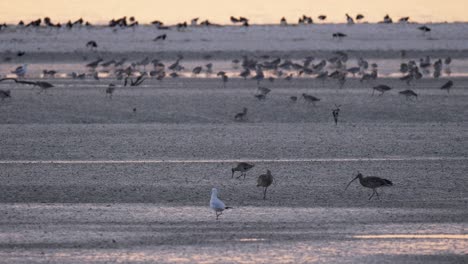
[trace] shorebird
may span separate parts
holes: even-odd
[[[325,15],[320,15],[319,14],[318,19],[322,21],[326,20],[327,16]]]
[[[336,126],[338,122],[339,111],[340,113],[340,106],[342,105],[335,105],[336,108],[332,110],[332,113],[334,120]]]
[[[298,99],[297,96],[290,96],[289,99],[293,102],[295,103],[297,100]]]
[[[447,90],[447,92],[448,94],[450,90],[453,86],[453,82],[454,81],[450,80],[449,81],[445,83],[445,84],[440,87],[441,90]]]
[[[412,90],[410,89],[406,89],[408,90],[401,91],[398,93],[405,96],[408,101],[411,97],[413,97],[417,98],[418,95]]]
[[[237,113],[234,117],[235,120],[238,121],[244,121],[246,118],[248,109],[244,107],[243,110],[243,112],[239,113]]]
[[[106,89],[106,96],[108,95],[111,100],[112,98],[113,92],[114,92],[116,87],[115,86],[115,85],[111,83]]]
[[[357,14],[359,15],[356,15],[356,20],[359,21],[363,19],[364,17],[365,16],[361,14]]]
[[[202,67],[200,66],[195,67],[192,71],[192,73],[196,75],[200,74],[201,70],[202,72]]]
[[[360,184],[364,187],[369,188],[371,188],[373,191],[372,195],[369,198],[369,200],[376,194],[378,198],[380,196],[376,190],[377,188],[389,186],[393,186],[393,183],[389,180],[380,178],[380,177],[371,176],[365,177],[360,173],[358,172],[357,176],[351,181],[348,184],[345,189],[346,192],[346,190],[354,180],[359,179]]]
[[[11,94],[10,90],[4,90],[0,89],[0,97],[2,101],[6,98],[11,98]]]
[[[320,99],[312,95],[311,95],[304,93],[302,95],[305,101],[311,103],[315,106],[315,103],[319,101],[320,101]]]
[[[334,38],[341,39],[345,37],[347,37],[347,35],[343,33],[339,32],[335,33],[333,33],[332,36]]]
[[[225,88],[229,78],[228,77],[224,71],[221,71],[217,73],[217,76],[220,76],[222,79],[223,84],[223,88]]]
[[[285,17],[282,17],[280,21],[280,25],[283,26],[287,26],[287,22]]]
[[[87,64],[86,67],[94,69],[98,67],[96,66],[100,65],[98,64],[104,60],[100,58],[98,59],[97,60]]]
[[[230,19],[232,23],[238,23],[241,21],[239,19],[232,16],[231,15]]]
[[[246,172],[254,167],[254,164],[250,164],[246,162],[241,162],[237,164],[236,167],[235,167],[231,169],[232,173],[232,179],[234,175],[236,171],[237,171],[241,172],[240,176],[237,177],[238,179],[243,176],[244,176],[244,180],[246,176]]]
[[[159,40],[166,40],[167,36],[167,34],[164,34],[160,35],[153,39],[154,42],[155,40],[155,42]]]
[[[419,30],[423,32],[424,36],[426,33],[431,31],[431,28],[428,27],[424,25],[425,26],[422,26],[418,27]]]
[[[191,21],[191,26],[197,26],[197,25],[199,18],[197,17],[198,18],[193,18]]]
[[[353,25],[354,23],[354,21],[352,17],[347,14],[346,13],[347,23],[349,25]]]
[[[260,175],[257,180],[257,187],[262,187],[264,188],[263,193],[263,200],[266,200],[266,195],[268,187],[273,183],[273,177],[270,170],[267,170],[267,173],[265,174]]]
[[[247,68],[239,74],[239,76],[244,78],[244,80],[249,76],[251,72],[250,69]]]
[[[43,70],[43,78],[49,77],[48,76],[53,78],[57,72],[54,70]]]
[[[393,21],[389,15],[387,14],[384,18],[383,23],[388,24],[394,23],[393,22]]]
[[[19,77],[24,77],[27,72],[27,68],[28,66],[29,65],[25,64],[22,66],[17,67],[14,71],[10,72],[14,74],[15,74]]]
[[[381,93],[380,95],[382,95],[387,91],[391,90],[392,88],[386,85],[378,85],[374,87],[373,88],[372,95],[374,95],[374,92],[377,91]]]
[[[98,47],[98,43],[97,45],[96,41],[92,41],[94,40],[87,42],[86,47],[90,49],[96,49]]]
[[[403,17],[399,19],[399,23],[407,23],[409,21],[410,17]]]
[[[211,195],[210,204],[211,210],[212,208],[215,212],[216,216],[216,220],[218,220],[219,216],[222,215],[223,211],[227,209],[232,209],[232,207],[226,207],[223,201],[221,201],[218,197],[218,191],[216,188],[212,188]]]

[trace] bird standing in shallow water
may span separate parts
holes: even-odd
[[[270,170],[267,170],[267,173],[265,174],[260,175],[257,180],[257,187],[262,187],[264,188],[263,195],[263,200],[267,199],[266,198],[267,189],[273,182],[273,177]]]
[[[359,179],[360,184],[364,187],[369,188],[371,188],[373,191],[372,195],[369,197],[369,201],[376,193],[377,197],[379,197],[379,195],[376,190],[377,188],[389,186],[393,186],[393,183],[389,180],[374,176],[363,177],[362,173],[358,173],[356,177],[351,181],[348,184],[345,189],[346,192],[346,190],[354,180]]]
[[[222,215],[222,214],[225,209],[230,209],[233,207],[226,207],[223,201],[222,201],[217,197],[218,193],[218,191],[216,188],[212,188],[211,195],[210,203],[210,207],[215,211],[216,216],[216,220],[218,220],[219,216]]]
[[[254,164],[250,164],[246,162],[241,162],[237,164],[237,166],[231,169],[232,173],[232,179],[233,177],[235,172],[237,171],[241,172],[240,176],[237,177],[238,179],[243,176],[244,176],[244,180],[246,176],[246,172],[254,167]]]

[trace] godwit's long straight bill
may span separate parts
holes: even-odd
[[[380,157],[376,158],[309,158],[287,159],[157,159],[135,160],[0,160],[0,164],[129,164],[174,163],[229,163],[244,162],[267,163],[291,163],[314,162],[371,162],[394,161],[468,161],[468,157]]]

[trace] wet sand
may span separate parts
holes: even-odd
[[[408,101],[396,92],[409,88],[398,79],[380,79],[370,84],[350,79],[342,90],[334,83],[305,79],[281,80],[266,85],[273,90],[262,103],[254,97],[256,86],[254,81],[231,80],[224,89],[219,79],[185,79],[159,81],[151,80],[136,88],[117,88],[112,99],[106,98],[104,90],[110,80],[86,81],[63,79],[54,81],[55,87],[40,95],[36,89],[3,82],[0,87],[12,89],[12,98],[0,102],[0,181],[0,261],[6,263],[154,262],[205,263],[299,263],[322,262],[358,263],[461,263],[467,261],[468,155],[468,78],[457,78],[449,95],[438,87],[447,80],[424,79],[411,87],[419,94],[418,100]],[[345,193],[344,188],[357,172],[391,179],[395,186],[379,190],[382,199],[367,200],[372,191],[354,183]],[[220,198],[235,209],[225,212],[217,222],[208,206],[210,189],[214,186],[220,188]],[[256,187],[256,177],[269,168],[278,182],[268,190],[268,200],[262,200],[261,190]],[[231,178],[231,168],[237,160],[254,160],[256,165],[244,179]],[[300,96],[305,91],[322,99],[315,107],[300,99],[294,104],[288,96]],[[382,96],[371,96],[371,87],[381,82],[395,88]],[[247,122],[235,122],[232,116],[246,106],[249,112]],[[340,123],[335,127],[331,113],[335,104],[341,104]]]

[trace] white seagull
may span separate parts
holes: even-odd
[[[233,207],[226,207],[223,201],[222,201],[217,197],[218,191],[216,188],[212,188],[211,195],[210,203],[210,207],[215,211],[216,216],[216,220],[218,220],[218,218],[222,213],[225,209],[230,209]]]

